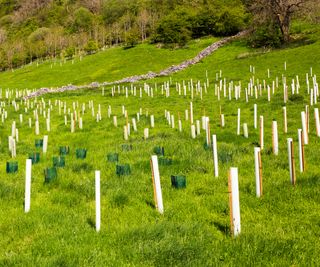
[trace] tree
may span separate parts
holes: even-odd
[[[4,43],[5,42],[7,38],[7,34],[6,30],[0,28],[0,44]]]
[[[93,20],[94,18],[92,13],[87,9],[83,7],[81,7],[75,11],[74,14],[75,19],[74,20],[74,26],[76,31],[79,32],[84,31],[88,32],[92,30]]]
[[[278,26],[281,32],[282,38],[285,43],[289,42],[290,38],[290,28],[291,20],[293,16],[301,11],[305,8],[312,2],[319,1],[317,0],[248,0],[246,1],[250,11],[252,12],[254,19],[253,23],[256,25],[268,23],[272,23]]]

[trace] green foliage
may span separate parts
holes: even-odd
[[[138,33],[137,29],[132,29],[126,33],[126,40],[125,47],[127,48],[131,48],[137,45],[139,41],[139,36],[138,38],[139,33]]]
[[[72,59],[75,54],[75,47],[71,46],[69,47],[65,50],[65,57],[70,59],[71,57]]]
[[[0,26],[4,27],[8,27],[12,24],[13,20],[13,16],[11,15],[6,15],[1,17],[0,18]]]
[[[34,42],[44,41],[45,37],[49,34],[50,30],[48,28],[42,27],[43,28],[39,28],[30,34],[28,38],[28,41],[31,42],[36,43]]]
[[[220,6],[209,7],[203,8],[198,11],[194,12],[184,8],[180,8],[176,9],[171,13],[163,18],[159,23],[154,38],[154,42],[173,43],[183,45],[192,38],[197,38],[209,35],[223,36],[227,36],[235,34],[244,28],[246,24],[247,15],[242,5],[238,3],[240,6],[232,6],[226,7],[222,5]]]
[[[84,31],[91,31],[94,18],[92,13],[87,9],[83,7],[81,7],[75,11],[74,14],[74,22],[73,26],[76,32]]]
[[[158,26],[156,31],[156,35],[154,38],[154,42],[161,42],[167,44],[178,44],[183,47],[191,38],[192,33],[191,28],[192,30],[192,24],[191,22],[192,16],[189,10],[184,9],[180,9],[175,11],[171,14],[162,19]]]
[[[92,54],[96,52],[97,52],[98,48],[98,47],[97,43],[93,40],[89,40],[89,41],[85,47],[85,49],[84,47],[85,51],[89,54]]]
[[[10,14],[13,10],[14,12],[15,7],[17,4],[17,0],[0,0],[0,17]]]
[[[252,47],[276,47],[274,48],[280,47],[282,43],[282,39],[279,27],[276,27],[278,26],[271,23],[267,24],[261,25],[253,31],[252,35],[249,37],[248,42]]]

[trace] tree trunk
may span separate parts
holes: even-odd
[[[278,14],[278,19],[279,25],[284,42],[287,43],[290,41],[290,15],[291,14],[287,13],[283,16],[282,16]]]

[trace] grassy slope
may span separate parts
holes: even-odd
[[[46,100],[60,98],[71,106],[73,101],[86,102],[90,99],[94,100],[96,109],[99,102],[102,106],[103,119],[98,125],[88,109],[84,117],[84,130],[71,134],[55,108],[52,112],[52,130],[49,135],[49,151],[40,164],[33,167],[32,207],[28,215],[23,214],[24,176],[24,163],[26,155],[33,150],[35,135],[27,126],[27,117],[32,117],[32,111],[25,115],[25,122],[19,127],[21,138],[18,148],[19,174],[6,175],[4,167],[0,169],[0,265],[83,266],[179,266],[256,265],[260,266],[319,265],[319,196],[320,174],[318,169],[320,141],[316,138],[312,107],[310,111],[310,145],[306,146],[307,173],[299,174],[297,165],[297,188],[290,186],[287,165],[286,138],[293,137],[297,157],[297,139],[296,129],[301,127],[300,112],[308,102],[304,80],[305,74],[311,65],[315,74],[320,74],[319,57],[320,43],[286,50],[274,51],[264,55],[237,59],[238,55],[252,51],[237,42],[222,49],[199,64],[172,77],[173,81],[205,79],[205,70],[209,72],[211,87],[201,102],[198,95],[193,101],[195,118],[199,120],[205,109],[211,120],[211,132],[217,134],[220,157],[231,151],[232,162],[220,162],[220,178],[214,179],[211,152],[203,150],[204,132],[195,141],[189,138],[189,122],[182,120],[184,132],[180,134],[168,126],[163,117],[164,109],[170,110],[176,117],[189,107],[190,98],[179,97],[172,86],[170,99],[158,95],[152,99],[144,96],[142,101],[138,98],[119,96],[114,98],[102,97],[98,90],[76,92],[47,96]],[[220,104],[213,95],[215,74],[219,69],[228,80],[241,80],[244,85],[250,76],[249,65],[256,65],[256,78],[266,79],[267,67],[271,70],[271,80],[285,73],[288,78],[299,74],[302,94],[306,97],[303,103],[287,103],[289,129],[288,134],[282,134],[282,90],[277,91],[269,105],[266,100],[266,92],[259,100],[251,99],[248,105],[243,98],[238,101],[221,100]],[[167,155],[174,157],[174,164],[168,167],[160,166],[165,210],[165,216],[159,216],[153,208],[149,158],[155,145],[164,145]],[[227,171],[230,166],[239,166],[242,235],[234,240],[228,236],[229,218],[228,214]],[[263,156],[264,197],[258,200],[255,195],[253,160],[253,142],[258,142],[258,131],[253,128],[253,103],[258,103],[259,115],[265,115],[265,149]],[[138,133],[132,133],[131,142],[135,149],[131,152],[121,152],[122,126],[125,122],[121,114],[121,105],[125,105],[131,119],[141,107],[156,116],[156,128],[150,130],[151,138],[146,142],[142,140],[143,128],[149,126],[149,119],[143,116],[138,126]],[[59,180],[51,185],[43,185],[43,169],[51,164],[51,156],[58,154],[58,145],[70,144],[72,152],[67,158],[67,166],[59,172]],[[102,231],[97,235],[92,226],[94,220],[94,169],[101,169],[102,189]],[[106,152],[120,152],[120,162],[131,164],[133,172],[129,177],[118,178],[114,173],[115,165],[105,161]],[[0,159],[4,162],[10,159],[7,150],[7,140],[12,119],[18,120],[19,112],[14,112],[11,106],[8,121],[0,127],[1,145]],[[270,154],[271,144],[271,122],[274,117],[279,123],[279,144],[280,152],[277,157]],[[187,189],[179,192],[170,187],[170,174],[182,173],[187,175]],[[241,121],[249,123],[249,140],[236,135],[236,111],[241,108]],[[81,146],[88,147],[88,159],[82,161],[75,159],[74,149]],[[119,127],[114,129],[111,119],[107,119],[106,113],[108,104],[119,118]],[[219,128],[219,104],[226,115],[226,129]],[[45,122],[41,119],[41,134],[45,133]],[[284,73],[283,63],[286,59],[288,70]],[[168,79],[158,79],[158,89],[160,81]]]
[[[146,44],[140,45],[134,48],[129,49],[117,48],[112,48],[94,55],[84,57],[82,61],[76,60],[73,65],[71,60],[61,66],[59,62],[51,68],[51,63],[48,62],[40,65],[37,67],[35,62],[32,66],[26,66],[13,72],[9,71],[0,74],[0,87],[5,88],[29,88],[52,87],[66,85],[71,83],[76,85],[87,84],[96,81],[102,82],[105,81],[113,81],[125,77],[138,74],[143,74],[149,71],[159,71],[167,67],[181,62],[186,59],[194,57],[197,53],[216,40],[215,38],[208,38],[190,42],[188,49],[171,50],[167,49],[159,49],[154,46]]]

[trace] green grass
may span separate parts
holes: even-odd
[[[26,215],[23,211],[25,159],[29,153],[35,151],[34,140],[39,138],[28,126],[29,116],[34,122],[32,109],[24,113],[24,104],[20,103],[20,111],[15,111],[5,98],[8,119],[0,127],[0,157],[2,164],[0,173],[0,266],[227,266],[318,266],[320,249],[319,234],[320,227],[319,206],[320,181],[319,160],[320,139],[316,135],[312,109],[319,106],[310,107],[310,144],[305,147],[306,163],[306,173],[300,174],[298,169],[297,129],[301,127],[300,113],[310,101],[306,93],[305,74],[312,65],[314,74],[319,74],[319,42],[309,45],[273,51],[257,55],[255,50],[246,48],[241,42],[236,42],[221,49],[197,65],[173,76],[170,97],[161,96],[161,83],[169,78],[157,79],[149,83],[153,88],[156,81],[158,89],[153,98],[144,95],[142,99],[130,95],[127,99],[123,94],[110,97],[110,88],[106,88],[106,96],[101,96],[101,89],[87,90],[43,96],[47,109],[49,99],[54,107],[51,113],[51,132],[46,133],[44,117],[40,115],[40,135],[49,134],[49,149],[46,155],[41,154],[41,163],[33,165],[31,211]],[[259,99],[250,98],[249,103],[245,103],[243,91],[240,100],[217,99],[214,95],[215,73],[221,71],[228,82],[241,80],[243,89],[252,75],[249,71],[250,64],[256,67],[255,78],[270,84],[276,76],[286,75],[289,86],[294,75],[299,75],[303,102],[287,102],[288,122],[288,134],[283,134],[282,99],[282,82],[268,104],[265,90]],[[190,121],[184,121],[184,111],[189,108],[190,96],[179,96],[175,89],[175,82],[199,81],[204,84],[206,69],[209,74],[210,86],[202,101],[196,93],[193,102],[195,119],[200,119],[204,112],[210,117],[211,134],[217,134],[219,157],[219,178],[213,178],[212,152],[203,148],[205,140],[204,130],[194,141],[190,137]],[[239,168],[240,207],[242,232],[238,238],[230,238],[227,173],[231,165]],[[149,161],[155,146],[164,146],[166,155],[173,158],[173,166],[160,166],[161,181],[164,203],[164,216],[159,215],[154,207],[150,165]],[[255,195],[254,161],[253,152],[255,144],[259,141],[259,130],[253,127],[253,103],[258,104],[258,114],[264,116],[265,126],[265,148],[262,154],[264,196],[259,200]],[[54,105],[56,99],[67,102],[68,108],[72,109],[72,102],[86,103],[83,131],[77,128],[75,133],[70,133],[70,126],[64,126],[64,116],[58,114],[58,108]],[[70,145],[70,155],[66,156],[66,167],[58,170],[58,179],[50,184],[44,184],[43,169],[52,165],[52,156],[58,155],[61,145]],[[20,138],[17,148],[18,174],[5,174],[5,162],[11,160],[7,147],[13,119],[17,122]],[[188,56],[201,49],[195,45],[191,50],[164,51],[160,49],[154,71]],[[100,233],[95,233],[95,211],[94,172],[101,169],[102,228]],[[123,141],[123,126],[125,122],[121,109],[122,104],[127,108],[130,121],[142,107],[144,114],[138,124],[138,132],[132,132],[128,142]],[[293,138],[296,158],[297,182],[296,187],[290,186],[286,140],[289,136]],[[115,173],[115,163],[106,162],[106,155],[113,152],[119,153],[120,163],[130,163],[132,175],[119,177]],[[271,119],[277,119],[279,130],[279,156],[271,154]],[[20,82],[17,74],[27,69],[1,74],[5,86],[25,88]],[[177,191],[171,187],[170,176],[174,174],[182,174],[187,176],[187,189]],[[249,139],[236,135],[237,108],[241,108],[241,123],[247,122],[249,127]],[[176,127],[179,112],[182,118],[183,132],[170,128],[164,117],[165,108],[175,116]],[[150,139],[143,141],[143,129],[150,126],[146,111],[155,116],[155,128],[150,130]],[[88,106],[89,99],[94,101],[95,113],[100,103],[102,111],[102,121],[97,123]],[[85,160],[75,159],[75,149],[79,147],[87,147],[88,154]],[[146,67],[138,63],[136,69],[118,68],[124,73],[143,73]],[[112,106],[112,114],[118,117],[118,128],[113,127],[112,117],[107,117],[108,104]],[[223,129],[219,127],[219,105],[225,115],[226,125]],[[35,87],[55,82],[51,79],[40,79],[31,83]],[[133,151],[123,152],[120,146],[125,143],[132,143]],[[120,78],[126,75],[111,74],[110,79]],[[105,53],[124,53],[120,48]],[[24,121],[20,126],[19,113],[24,114]],[[160,55],[172,52],[174,59]],[[134,54],[144,47],[126,51]],[[267,68],[271,70],[271,78],[267,79]],[[67,78],[62,76],[61,84],[66,84]],[[237,57],[244,53],[250,53],[244,58]],[[84,83],[88,77],[79,75]],[[282,68],[287,60],[287,72]],[[227,154],[231,154],[231,161],[226,159]],[[134,85],[139,89],[142,83]]]
[[[0,88],[17,88],[21,89],[28,88],[30,89],[44,87],[56,87],[71,84],[78,85],[87,84],[96,81],[100,82],[117,80],[128,76],[146,73],[150,71],[159,71],[172,65],[177,64],[187,59],[194,57],[200,51],[218,39],[216,38],[203,38],[205,39],[196,40],[189,43],[187,48],[174,50],[156,48],[154,45],[143,44],[130,49],[124,49],[120,47],[112,48],[94,55],[84,57],[81,61],[77,58],[72,65],[72,59],[60,65],[60,61],[55,64],[48,62],[38,65],[34,63],[17,70],[0,73]]]

